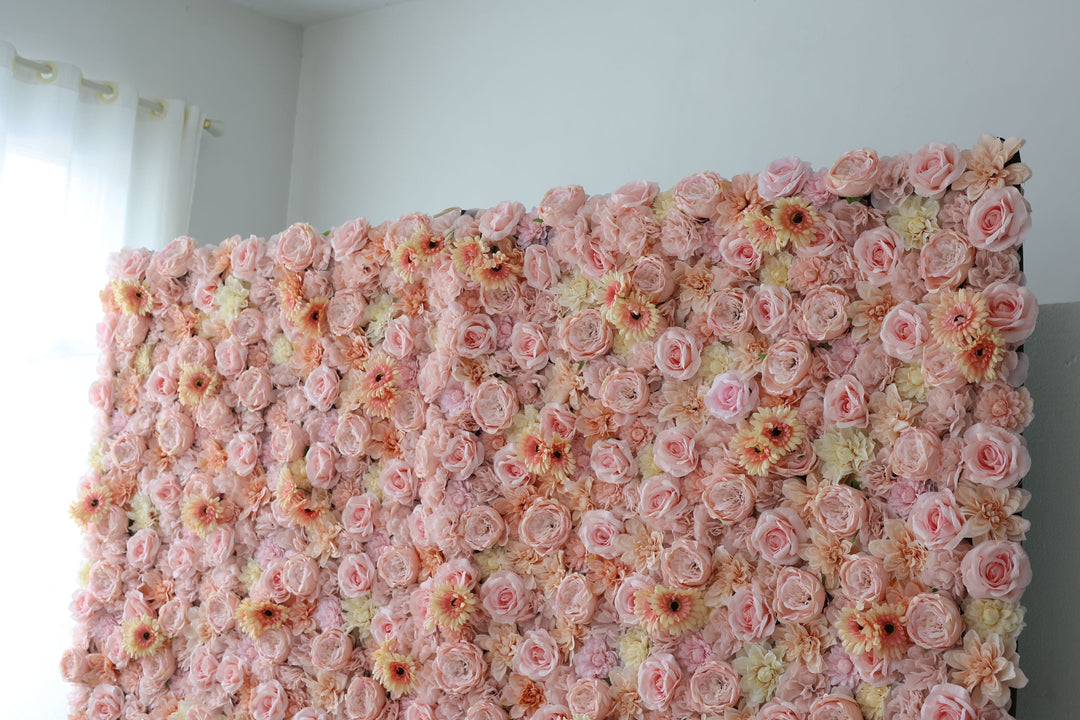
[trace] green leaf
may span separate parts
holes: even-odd
[[[321,234],[325,237],[329,236],[330,232],[331,232],[330,230],[326,230]]]
[[[768,356],[766,352],[760,352],[757,354],[759,359],[764,359]]]
[[[542,218],[541,218],[538,217],[533,219],[533,222],[538,223],[542,223],[544,222]]]

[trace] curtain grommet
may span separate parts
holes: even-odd
[[[101,84],[105,86],[106,90],[98,92],[97,95],[100,102],[108,104],[114,103],[119,96],[118,86],[112,82],[102,82]]]
[[[58,71],[55,63],[48,61],[44,61],[39,64],[46,66],[47,70],[35,70],[35,73],[38,80],[44,83],[52,83],[58,76]]]

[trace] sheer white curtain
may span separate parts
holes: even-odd
[[[24,719],[66,717],[67,686],[59,677],[59,657],[72,639],[68,606],[80,567],[79,531],[67,513],[79,477],[85,472],[93,418],[86,394],[96,374],[95,328],[102,312],[97,296],[104,283],[107,256],[124,245],[158,248],[187,231],[203,117],[198,108],[170,98],[160,118],[140,106],[135,89],[121,85],[107,98],[80,87],[80,69],[56,62],[45,76],[16,62],[15,47],[0,40],[0,255],[3,271],[2,359],[4,373],[2,449],[6,512],[0,524],[0,546],[3,550],[0,602],[5,650],[0,656],[0,716]]]

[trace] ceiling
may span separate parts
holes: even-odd
[[[353,15],[360,12],[401,2],[406,0],[228,0],[234,3],[291,23],[304,26]]]

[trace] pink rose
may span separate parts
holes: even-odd
[[[328,328],[333,335],[347,335],[362,323],[367,304],[366,300],[361,293],[349,290],[344,290],[336,293],[330,301],[326,311],[326,317]],[[402,318],[396,318],[388,327],[386,333],[387,338],[392,338],[397,331],[389,328],[401,326],[394,323]],[[384,348],[393,355],[393,350],[401,344],[391,339],[389,343],[384,342]]]
[[[238,375],[235,384],[235,391],[240,403],[244,405],[247,410],[254,411],[262,410],[270,404],[274,398],[275,393],[270,375],[267,371],[261,368],[249,368]]]
[[[818,577],[802,569],[794,567],[783,567],[777,575],[774,599],[774,610],[777,618],[782,621],[796,623],[807,623],[820,616],[823,610],[826,597],[825,590]]]
[[[858,704],[851,697],[835,694],[826,694],[816,698],[809,708],[808,720],[863,720],[863,715]]]
[[[338,569],[338,584],[343,597],[356,597],[370,590],[375,578],[376,570],[368,556],[363,553],[348,555],[342,559]]]
[[[157,531],[151,528],[143,528],[127,539],[127,560],[136,570],[145,571],[153,565],[161,545],[161,540]]]
[[[462,356],[468,358],[476,358],[490,354],[494,350],[497,332],[494,323],[488,315],[475,314],[464,317],[457,326],[454,343],[454,349]]]
[[[474,435],[459,433],[450,437],[440,458],[443,467],[454,480],[464,480],[473,474],[483,461],[484,455],[484,449]]]
[[[243,684],[246,673],[243,659],[230,652],[226,652],[219,663],[215,674],[215,678],[225,692],[231,694],[235,693]]]
[[[336,227],[332,230],[329,237],[335,260],[341,260],[360,251],[367,244],[370,225],[365,218],[356,218]]]
[[[560,271],[556,261],[549,252],[547,247],[540,245],[532,245],[525,249],[523,269],[523,275],[530,286],[541,291],[547,291],[553,288],[560,278]]]
[[[839,576],[840,584],[844,594],[849,600],[857,602],[861,601],[871,603],[880,601],[884,596],[891,582],[891,576],[885,568],[884,563],[881,559],[864,553],[856,553],[846,557],[841,565]]]
[[[911,641],[920,647],[932,650],[945,650],[955,645],[960,638],[964,628],[964,621],[955,603],[943,593],[923,593],[914,596],[908,602],[906,620],[906,632]]]
[[[556,501],[542,497],[533,501],[522,515],[519,528],[520,539],[527,545],[543,555],[558,550],[566,541],[572,527],[570,515],[566,508]]]
[[[597,309],[591,308],[574,314],[564,319],[559,325],[559,339],[564,349],[575,362],[593,360],[606,354],[611,347],[613,336],[611,325],[605,320]]]
[[[865,278],[877,286],[889,282],[899,266],[903,251],[903,239],[896,231],[886,225],[861,232],[853,247],[853,255],[861,272]]]
[[[248,710],[255,720],[284,720],[288,704],[286,693],[281,683],[276,680],[271,680],[257,685],[249,698]]]
[[[570,573],[564,577],[557,587],[553,601],[553,607],[559,618],[573,625],[585,625],[591,620],[596,609],[596,597],[589,589],[583,576],[579,573]]]
[[[178,278],[188,273],[189,269],[196,247],[196,243],[191,237],[181,236],[173,240],[164,248],[153,255],[147,272],[155,273],[168,278]]]
[[[240,312],[229,324],[229,328],[235,338],[246,345],[251,345],[255,343],[261,338],[265,325],[265,321],[262,313],[255,309],[249,308]]]
[[[518,410],[517,396],[512,387],[508,384],[496,378],[489,378],[478,386],[474,392],[471,402],[471,411],[474,419],[479,427],[487,433],[495,434],[509,428],[514,416]]]
[[[618,557],[621,553],[616,544],[616,539],[624,530],[623,523],[610,512],[606,510],[598,510],[594,509],[585,512],[578,526],[577,530],[587,552],[606,558],[611,559]]]
[[[418,480],[414,469],[401,459],[394,459],[385,464],[379,476],[379,484],[385,502],[396,503],[407,506],[411,505],[416,496],[418,488]]]
[[[461,517],[460,528],[463,541],[473,550],[479,552],[504,543],[506,536],[506,528],[504,520],[497,510],[487,505],[478,505],[468,509]]]
[[[945,683],[934,686],[923,702],[919,720],[978,720],[979,716],[972,704],[971,698],[967,690],[959,685]]]
[[[756,584],[740,586],[727,601],[727,607],[729,611],[728,619],[731,630],[735,638],[745,643],[754,643],[761,642],[772,633],[775,625],[775,619],[764,596]]]
[[[106,559],[99,559],[90,566],[87,581],[87,588],[93,596],[102,601],[108,602],[117,599],[120,595],[123,589],[120,566]]]
[[[923,346],[931,337],[928,317],[925,309],[911,301],[905,301],[893,307],[883,318],[881,330],[881,342],[887,354],[905,362],[917,361]]]
[[[824,179],[825,185],[828,190],[840,197],[860,197],[869,194],[874,186],[879,169],[879,161],[877,153],[869,147],[850,151],[842,155],[833,165],[827,173]]]
[[[753,512],[756,502],[756,485],[745,476],[740,475],[716,479],[706,487],[701,500],[710,516],[725,523],[737,523],[748,517]]]
[[[360,495],[354,495],[348,499],[342,513],[342,525],[345,531],[360,541],[367,540],[372,534],[374,527],[375,514],[379,506],[379,501],[370,492]]]
[[[671,268],[663,258],[657,256],[650,255],[638,259],[630,278],[631,284],[634,289],[657,302],[662,302],[670,298],[676,286],[672,276]]]
[[[823,418],[826,424],[841,428],[851,427],[866,428],[869,422],[868,400],[866,391],[857,378],[852,375],[845,375],[829,382],[825,389]]]
[[[480,233],[487,239],[497,242],[513,234],[525,212],[524,206],[519,202],[504,201],[480,213],[478,217]]]
[[[774,160],[767,165],[765,169],[758,174],[757,181],[758,194],[767,202],[771,202],[777,199],[797,195],[803,186],[810,178],[812,169],[809,163],[794,156],[789,156]]]
[[[655,183],[643,180],[636,180],[625,184],[612,193],[608,198],[608,206],[619,209],[627,209],[647,207],[651,206],[658,192],[658,187]]]
[[[94,687],[88,702],[86,713],[89,720],[118,720],[124,707],[124,693],[119,687],[109,684],[101,684]]]
[[[378,558],[376,565],[380,577],[392,588],[407,587],[415,582],[420,568],[419,558],[414,548],[407,546],[391,546],[383,549]]]
[[[308,479],[313,486],[324,489],[330,489],[337,483],[338,477],[335,465],[337,458],[337,453],[333,446],[327,443],[317,442],[310,446],[305,456],[305,462]]]
[[[386,692],[380,684],[370,677],[355,674],[346,689],[344,700],[344,708],[346,716],[352,720],[375,720],[380,714],[386,703]]]
[[[712,552],[710,548],[698,541],[680,537],[662,552],[660,566],[662,575],[668,584],[683,587],[701,587],[708,583],[712,573]]]
[[[351,636],[338,628],[333,628],[323,632],[315,637],[311,644],[310,657],[312,663],[318,670],[333,671],[340,671],[351,659],[353,651],[353,642]]]
[[[961,572],[964,584],[970,594],[974,597],[982,599],[997,599],[1009,602],[1018,602],[1032,578],[1030,563],[1027,555],[1018,543],[1010,541],[985,541],[978,544],[964,556],[961,565]]]
[[[827,531],[841,538],[852,537],[866,524],[868,516],[868,508],[865,498],[861,492],[848,485],[836,484],[829,486],[817,496],[813,509],[813,516],[817,523]]]
[[[657,368],[667,378],[671,380],[687,380],[695,375],[700,367],[701,362],[699,345],[693,336],[683,328],[673,327],[664,331],[657,340],[655,350],[655,360]]]
[[[530,596],[520,576],[510,571],[496,570],[480,585],[478,593],[482,606],[495,622],[506,623],[513,623],[525,617],[531,610]]]
[[[530,371],[539,370],[547,364],[549,356],[546,334],[540,326],[534,323],[523,322],[515,324],[510,340],[510,352],[513,359],[523,370]]]
[[[311,226],[303,223],[298,223],[291,226],[279,236],[277,247],[277,254],[279,262],[289,270],[296,272],[301,272],[320,259],[322,240]]]
[[[912,153],[909,163],[909,173],[908,178],[917,195],[936,199],[942,197],[949,186],[962,175],[966,165],[956,145],[935,142],[921,147]]]
[[[582,716],[591,720],[604,720],[610,712],[613,706],[607,683],[597,678],[578,678],[567,692],[566,700],[568,708],[574,717]]]
[[[616,369],[605,377],[601,386],[600,398],[602,403],[609,409],[616,413],[635,414],[646,408],[650,398],[650,391],[645,377],[640,372],[630,369]]]
[[[848,295],[843,289],[833,285],[817,286],[805,294],[801,304],[801,321],[809,339],[817,342],[834,340],[848,331],[849,321],[847,313]]]
[[[715,215],[723,192],[723,181],[715,172],[704,172],[692,175],[678,182],[672,191],[672,198],[675,206],[680,210],[690,216],[700,219],[709,219]]]
[[[1010,282],[996,281],[987,286],[983,291],[989,314],[988,323],[999,331],[1007,344],[1020,344],[1029,337],[1035,328],[1038,311],[1037,301],[1033,293],[1027,288]]]
[[[690,678],[689,689],[691,705],[695,711],[711,715],[720,714],[727,708],[735,707],[740,698],[739,677],[728,663],[719,661],[707,661],[699,666]]]
[[[411,324],[411,319],[407,316],[401,316],[390,321],[385,330],[382,348],[391,355],[400,359],[412,355],[415,349],[415,338]]]
[[[670,428],[657,434],[654,444],[654,462],[664,471],[676,477],[684,477],[694,470],[698,464],[698,457],[695,447],[695,441],[693,436],[678,428]]]
[[[621,439],[612,438],[597,441],[593,446],[590,457],[590,465],[597,479],[603,482],[617,484],[625,484],[636,476],[636,461],[629,445],[626,441]]]
[[[774,698],[760,708],[756,720],[804,720],[805,715],[789,702]]]
[[[941,442],[937,435],[925,429],[909,426],[902,431],[894,443],[890,457],[890,468],[895,474],[908,479],[918,481],[929,479],[938,467]]]
[[[996,488],[1009,488],[1015,486],[1030,469],[1031,461],[1024,439],[1017,433],[1007,429],[983,423],[977,423],[968,428],[963,437],[965,443],[962,454],[966,477],[974,482]]]
[[[229,378],[236,376],[246,368],[247,347],[235,338],[227,338],[215,347],[215,357],[217,370],[223,376]]]
[[[183,411],[174,407],[162,413],[158,418],[156,428],[158,436],[158,444],[163,453],[172,457],[178,457],[193,445],[195,437],[195,428],[192,419]]]
[[[496,452],[492,460],[493,469],[500,482],[508,488],[517,488],[530,480],[530,474],[523,461],[519,458],[515,447],[511,444],[505,446]]]
[[[638,670],[638,693],[645,708],[651,710],[666,710],[673,700],[676,690],[682,679],[682,673],[674,657],[669,653],[653,653],[643,662]]]
[[[765,284],[755,289],[752,300],[751,313],[755,325],[760,332],[770,337],[775,337],[783,333],[788,326],[793,302],[791,294],[787,289]]]
[[[796,393],[805,388],[808,384],[812,362],[812,357],[807,343],[783,338],[768,348],[762,367],[761,388],[772,395],[785,396]]]
[[[749,294],[743,289],[736,287],[728,287],[718,291],[710,296],[706,310],[706,316],[708,327],[714,331],[722,340],[729,340],[740,333],[748,331],[752,325],[754,321],[751,309],[751,300]]]
[[[919,264],[919,273],[929,292],[957,289],[966,279],[968,272],[973,266],[974,250],[965,238],[954,232],[944,231],[933,234],[920,251]]]
[[[251,475],[255,470],[259,461],[260,445],[258,440],[253,434],[245,432],[239,432],[230,439],[226,447],[228,467],[238,475],[245,477]]]
[[[1031,222],[1028,204],[1015,186],[1008,186],[1001,188],[990,188],[971,207],[966,226],[969,241],[977,249],[999,252],[1023,243],[1031,226]]]
[[[586,200],[586,193],[580,185],[570,185],[553,188],[547,191],[541,200],[538,210],[540,218],[548,225],[554,227],[563,227],[571,224]]]
[[[544,629],[525,631],[515,654],[514,661],[514,668],[517,672],[534,681],[541,681],[557,669],[560,663],[560,653],[555,639]]]
[[[757,405],[759,394],[757,384],[754,380],[743,380],[736,371],[732,370],[716,376],[705,396],[705,405],[712,415],[726,423],[733,424],[747,417]]]
[[[921,494],[911,509],[908,520],[914,534],[928,548],[951,550],[955,548],[963,538],[964,520],[952,492],[946,490],[941,492],[929,492]]]
[[[507,712],[496,699],[487,698],[470,704],[465,716],[465,720],[508,720]],[[428,707],[418,703],[412,703],[406,711],[405,720],[437,720],[433,710],[430,715],[420,716],[421,715],[410,716],[409,711],[419,707]]]
[[[720,257],[723,263],[740,275],[748,275],[754,273],[761,267],[762,255],[748,235],[741,233],[731,233],[720,238],[718,249]]]
[[[348,457],[358,457],[363,455],[371,438],[371,428],[369,422],[365,416],[349,413],[343,413],[338,415],[338,421],[335,430],[335,444],[340,453]]]
[[[758,519],[750,538],[752,546],[769,562],[780,565],[791,565],[799,561],[799,547],[807,539],[807,530],[803,522],[792,508],[782,507],[764,511]]]

